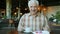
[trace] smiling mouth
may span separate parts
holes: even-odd
[[[34,10],[33,12],[35,12]]]
[[[35,10],[31,10],[34,12],[35,12]]]

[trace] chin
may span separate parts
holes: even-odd
[[[32,13],[33,15],[37,13]]]

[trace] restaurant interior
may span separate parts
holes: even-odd
[[[26,14],[24,13],[29,13],[28,5],[27,5],[29,0],[0,0],[0,34],[18,34],[17,28],[19,23],[19,21],[22,15]],[[60,0],[38,0],[39,2],[39,8],[38,6],[39,11],[42,9],[44,10],[44,15],[48,17],[49,27],[50,25],[51,33],[49,34],[60,34]],[[43,7],[44,8],[42,8],[42,7]]]

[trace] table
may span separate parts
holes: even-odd
[[[18,31],[16,30],[12,30],[14,31],[11,31],[7,34],[18,34]],[[54,34],[52,31],[51,34]],[[21,33],[19,34],[23,34],[25,33]]]

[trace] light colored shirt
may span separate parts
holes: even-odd
[[[39,12],[36,16],[33,16],[29,13],[26,14],[24,14],[21,18],[19,22],[18,29],[18,31],[22,31],[23,29],[27,27],[31,27],[32,29],[32,31],[43,30],[41,29],[49,31],[48,21],[47,20],[45,16],[40,14]]]

